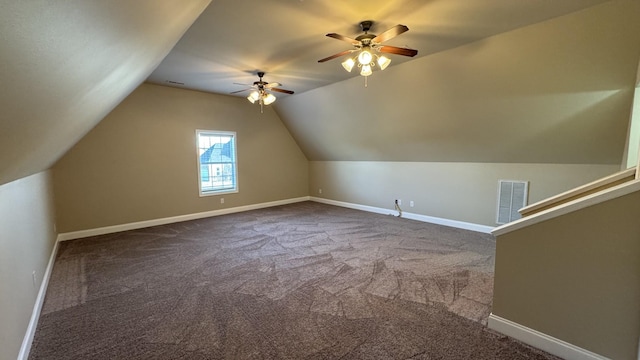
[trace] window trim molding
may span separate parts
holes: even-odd
[[[239,193],[238,159],[237,152],[237,132],[233,131],[213,130],[196,129],[195,134],[196,156],[197,160],[196,177],[198,184],[198,191],[199,197],[204,197],[228,194]],[[233,161],[235,180],[235,186],[233,189],[214,191],[204,192],[202,191],[201,166],[201,159],[199,138],[200,134],[209,134],[230,135],[233,137],[234,145],[233,149],[234,153],[234,163]]]

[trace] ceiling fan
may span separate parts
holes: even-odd
[[[372,69],[377,64],[382,71],[388,66],[391,60],[385,56],[376,54],[378,52],[412,57],[417,55],[418,51],[414,49],[383,45],[382,43],[395,37],[409,30],[407,26],[399,24],[378,35],[370,34],[369,31],[374,21],[367,20],[360,23],[361,29],[365,32],[354,39],[339,34],[333,33],[326,34],[326,36],[351,43],[355,48],[346,50],[322,59],[318,60],[319,64],[351,53],[358,52],[357,56],[348,59],[341,64],[349,73],[356,64],[361,68],[360,75],[367,77],[372,74]]]
[[[269,83],[263,80],[265,73],[261,71],[257,72],[259,79],[251,84],[247,84],[233,83],[237,85],[251,86],[248,88],[232,92],[229,94],[234,94],[246,91],[252,91],[247,98],[251,103],[259,103],[261,107],[261,113],[263,110],[263,105],[269,105],[274,102],[277,98],[269,92],[272,91],[290,94],[294,94],[294,91],[278,88],[282,84],[278,83]]]

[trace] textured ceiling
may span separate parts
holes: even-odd
[[[32,0],[26,1],[0,0],[0,76],[3,84],[0,91],[0,184],[39,172],[48,168],[91,129],[150,74],[211,0],[194,0],[182,3],[171,0],[120,0],[98,1],[73,0],[63,1]]]
[[[184,83],[178,87],[225,94],[245,88],[234,83],[249,84],[257,80],[255,73],[259,70],[266,72],[265,81],[282,83],[282,87],[299,93],[357,76],[356,72],[348,73],[341,68],[339,59],[319,64],[317,60],[351,48],[349,43],[326,37],[326,33],[337,33],[354,38],[361,33],[359,23],[363,20],[374,20],[374,25],[370,32],[378,34],[398,24],[405,24],[411,29],[384,44],[417,49],[419,54],[413,59],[393,54],[391,66],[453,48],[501,33],[556,17],[601,3],[607,0],[573,0],[551,1],[529,0],[486,0],[480,1],[458,0],[345,0],[341,1],[319,0],[214,0],[147,80],[152,83],[169,85],[173,82]]]

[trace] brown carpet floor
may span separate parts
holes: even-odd
[[[490,235],[310,202],[294,204],[65,242],[60,245],[29,359],[558,359],[493,331],[485,326],[491,306],[495,242]]]

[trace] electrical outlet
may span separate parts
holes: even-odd
[[[410,207],[414,207],[414,201],[410,201]]]
[[[220,198],[220,203],[223,204],[224,204],[225,201],[224,198]]]
[[[322,194],[323,191],[322,188],[319,188],[318,191],[319,194]]]
[[[398,206],[401,206],[402,204],[402,200],[401,199],[397,199],[396,202]]]

